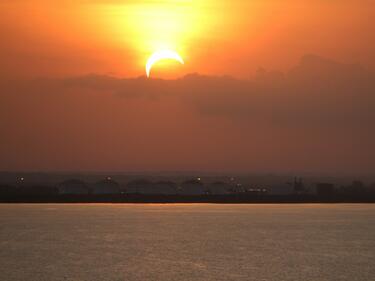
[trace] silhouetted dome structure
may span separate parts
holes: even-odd
[[[164,185],[173,187],[178,185],[174,182],[170,181],[159,181],[155,183],[158,185]]]
[[[197,184],[201,185],[202,184],[200,180],[196,179],[190,179],[192,180],[187,180],[182,183],[185,184]]]
[[[177,184],[171,181],[160,181],[155,183],[153,189],[151,190],[151,194],[155,194],[172,195],[177,194]]]
[[[151,181],[144,179],[135,179],[137,180],[130,181],[126,186],[126,192],[132,194],[144,194],[148,192],[153,188],[153,184]]]
[[[211,184],[210,184],[208,188],[209,193],[215,195],[219,195],[232,193],[231,191],[232,189],[231,185],[227,183],[223,182],[215,182]]]
[[[179,188],[179,193],[183,195],[202,195],[206,194],[206,191],[203,184],[200,180],[201,179],[190,179],[192,180],[188,180],[182,183],[180,189]]]
[[[85,182],[81,180],[77,179],[70,179],[65,181],[64,181],[57,186],[59,195],[60,194],[69,194],[82,195],[89,194],[89,188]]]
[[[93,185],[93,189],[92,190],[93,194],[117,194],[121,193],[120,186],[118,183],[109,177],[105,179],[100,181],[99,181]]]

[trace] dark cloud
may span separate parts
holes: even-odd
[[[256,80],[238,80],[231,77],[211,77],[194,74],[187,75],[181,79],[169,81],[163,80],[148,80],[143,77],[136,79],[125,79],[121,80],[102,76],[92,76],[66,81],[66,85],[112,90],[116,96],[126,98],[146,98],[163,99],[174,98],[190,104],[202,114],[214,114],[237,119],[241,119],[245,122],[257,122],[268,121],[287,126],[312,126],[319,128],[329,127],[333,129],[345,127],[352,129],[353,125],[370,128],[375,118],[374,76],[360,66],[342,64],[312,55],[307,55],[301,59],[300,64],[285,75],[277,72],[258,71]]]

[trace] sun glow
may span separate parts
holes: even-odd
[[[168,0],[164,1],[130,1],[125,4],[121,4],[115,3],[111,5],[100,6],[101,10],[106,9],[106,13],[111,15],[110,22],[102,23],[113,28],[108,35],[109,40],[116,40],[116,45],[121,46],[127,46],[127,52],[132,52],[132,62],[127,61],[127,69],[130,64],[138,69],[144,69],[145,63],[151,54],[165,50],[174,50],[178,53],[180,57],[189,58],[194,44],[201,35],[207,32],[203,31],[209,21],[200,2],[183,0]],[[165,66],[164,62],[160,66]]]
[[[158,52],[165,50],[177,50],[182,56],[186,57],[186,50],[189,39],[196,32],[195,17],[192,7],[187,1],[166,1],[162,3],[156,3],[136,4],[131,7],[133,11],[128,23],[138,27],[134,31],[133,43],[138,50],[140,50],[140,58],[139,63],[144,64],[147,54]]]
[[[126,75],[141,75],[144,70],[145,64],[151,54],[163,50],[175,50],[184,60],[190,62],[183,68],[176,68],[170,67],[170,61],[164,60],[157,65],[163,72],[158,72],[158,76],[165,78],[170,78],[194,72],[209,73],[214,69],[219,72],[226,72],[228,68],[228,57],[218,55],[222,49],[235,49],[242,52],[246,47],[246,51],[256,45],[254,38],[253,30],[260,30],[255,23],[257,7],[253,2],[241,1],[234,6],[226,1],[204,0],[200,1],[184,0],[133,0],[129,1],[97,1],[92,7],[93,11],[89,15],[102,15],[95,18],[96,25],[92,37],[100,43],[104,56],[110,52],[116,60],[110,62],[114,64],[113,68]],[[233,38],[243,38],[244,34],[253,40],[251,45],[235,44]],[[246,30],[242,25],[243,21],[238,20],[245,18],[252,22],[251,28],[246,24]],[[209,60],[215,55],[215,61]],[[251,10],[252,17],[248,17]],[[237,64],[233,63],[237,69]]]
[[[297,50],[301,44],[290,43],[297,48],[295,52],[288,48],[280,48],[272,51],[272,46],[278,43],[282,34],[297,21],[302,20],[311,11],[302,4],[285,5],[285,1],[203,0],[198,1],[188,0],[129,0],[63,1],[30,0],[26,1],[0,1],[0,32],[13,37],[2,44],[12,52],[23,51],[53,57],[63,57],[61,61],[49,61],[50,65],[58,64],[58,67],[46,67],[43,60],[38,61],[38,67],[22,68],[22,72],[52,73],[59,75],[71,73],[108,73],[120,77],[137,77],[143,74],[146,61],[153,52],[164,50],[174,50],[188,63],[183,67],[173,67],[170,60],[162,60],[157,66],[159,71],[152,74],[161,78],[175,78],[191,73],[222,75],[229,73],[234,76],[245,77],[256,71],[257,65],[270,66],[274,68],[289,67],[286,63],[292,57],[302,53]],[[12,45],[24,35],[27,44]],[[298,35],[291,30],[294,40],[300,41]],[[65,57],[74,57],[71,63],[65,62]],[[18,19],[28,17],[26,22]],[[21,66],[24,60],[18,57]],[[309,27],[312,19],[307,18]],[[283,51],[286,56],[279,56]],[[307,12],[299,13],[300,9]],[[35,35],[30,36],[29,31]],[[30,24],[34,27],[30,30]]]

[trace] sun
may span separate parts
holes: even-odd
[[[167,59],[174,60],[182,64],[184,64],[184,60],[182,58],[176,51],[168,50],[159,50],[161,51],[157,51],[152,54],[147,61],[145,68],[146,68],[146,73],[147,77],[150,77],[150,73],[153,66],[155,64],[161,60]]]

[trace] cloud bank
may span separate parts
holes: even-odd
[[[269,72],[260,68],[254,80],[240,80],[229,77],[215,77],[192,74],[176,80],[163,80],[140,78],[126,79],[96,75],[59,79],[41,79],[25,81],[1,81],[0,128],[3,136],[0,145],[0,170],[34,169],[52,170],[172,170],[243,171],[305,171],[342,173],[371,172],[375,164],[375,153],[373,147],[375,140],[374,124],[375,118],[375,90],[374,75],[360,66],[343,64],[313,55],[305,55],[299,64],[287,73]]]

